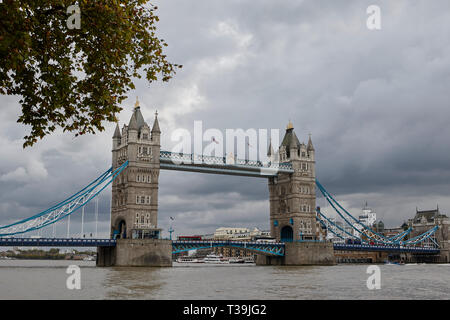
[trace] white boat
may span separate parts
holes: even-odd
[[[237,257],[232,257],[231,258],[230,257],[228,261],[230,264],[237,263],[243,263],[245,262],[243,258]]]
[[[196,258],[191,257],[187,256],[180,256],[182,257],[178,257],[176,261],[179,263],[202,263],[203,261]]]
[[[83,261],[95,261],[96,260],[95,257],[91,256],[89,256],[84,258],[83,257]]]
[[[228,263],[228,260],[224,259],[222,255],[208,254],[203,260],[204,263],[217,264],[224,264]]]
[[[254,258],[252,257],[245,257],[243,258],[244,262],[245,263],[249,263],[254,264],[255,262]]]

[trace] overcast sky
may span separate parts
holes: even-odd
[[[131,92],[120,115],[120,126],[129,121],[136,95],[141,102],[141,110],[148,123],[152,123],[154,111],[158,108],[163,149],[171,149],[170,135],[177,127],[192,130],[194,120],[203,120],[203,128],[232,129],[236,128],[279,129],[283,133],[289,119],[293,122],[297,136],[305,143],[310,132],[316,151],[316,173],[319,180],[351,212],[358,216],[366,200],[388,227],[395,227],[414,215],[416,209],[434,209],[438,203],[442,213],[450,213],[450,125],[450,4],[448,0],[418,1],[365,1],[361,0],[277,1],[160,0],[153,2],[158,5],[160,36],[168,42],[167,54],[172,62],[182,64],[184,68],[168,83],[149,84],[138,80],[136,92]],[[41,141],[32,148],[22,149],[22,138],[30,129],[16,123],[20,110],[17,97],[0,96],[0,225],[30,216],[53,205],[81,188],[111,165],[111,139],[115,126],[110,123],[106,132],[78,138],[59,132]],[[167,171],[161,171],[159,195],[159,225],[166,237],[170,216],[174,217],[175,234],[212,233],[217,227],[230,226],[269,228],[269,210],[267,180],[263,179]],[[110,189],[100,196],[100,232],[104,235],[108,234]],[[381,30],[369,30],[366,25],[368,6],[373,4],[381,7]],[[72,233],[79,232],[79,215],[72,218]],[[318,194],[318,203],[328,215],[332,213]],[[63,222],[57,226],[57,233],[65,234],[66,226]],[[93,206],[88,206],[88,221],[92,221]]]

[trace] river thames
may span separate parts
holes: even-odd
[[[368,265],[360,264],[356,265],[344,264],[333,266],[287,267],[240,265],[174,264],[173,268],[96,268],[94,262],[80,261],[14,260],[0,260],[0,299],[191,299],[268,299],[427,299],[450,299],[450,264],[429,264],[379,265],[381,272],[381,289],[369,290],[366,283],[370,274],[366,273]],[[79,265],[81,272],[81,289],[67,290],[66,282],[70,274],[66,273],[68,265]]]

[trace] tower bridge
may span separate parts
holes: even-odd
[[[269,146],[267,162],[241,159],[231,156],[222,157],[177,153],[161,150],[160,141],[161,133],[157,113],[151,128],[145,121],[137,101],[129,123],[120,129],[117,124],[112,140],[112,167],[80,191],[58,204],[32,217],[0,227],[0,246],[98,246],[97,266],[172,266],[172,253],[208,247],[225,246],[235,246],[251,250],[258,254],[257,264],[308,265],[315,264],[330,265],[335,263],[334,251],[379,251],[415,254],[441,254],[439,245],[433,238],[438,226],[407,240],[411,229],[389,238],[363,225],[341,206],[331,194],[316,180],[315,167],[315,150],[310,136],[307,143],[301,143],[294,131],[293,125],[289,121],[282,143],[276,152]],[[158,226],[158,206],[159,174],[161,169],[214,174],[220,174],[264,178],[268,180],[270,233],[277,241],[270,243],[233,241],[174,241],[161,239],[161,230]],[[111,183],[112,187],[110,239],[44,239],[16,238],[21,234],[48,226],[71,215],[84,206]],[[340,217],[356,230],[351,234],[329,219],[316,206],[316,186]],[[326,234],[331,232],[338,238],[356,240],[360,243],[334,244],[326,240]]]

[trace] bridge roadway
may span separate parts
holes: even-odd
[[[232,158],[231,161],[225,157],[220,157],[210,156],[191,154],[175,153],[167,151],[160,151],[160,169],[183,171],[218,174],[232,175],[265,178],[277,176],[280,173],[294,173],[291,163],[273,163],[269,162],[265,163],[260,161],[253,160]]]
[[[172,240],[173,253],[177,253],[191,250],[226,246],[252,250],[267,255],[284,256],[285,243],[281,242],[247,241],[215,240],[208,241],[204,240],[186,241],[182,240]],[[0,246],[15,247],[24,247],[28,246],[33,247],[111,247],[116,246],[116,239],[97,239],[75,238],[11,238],[0,238]],[[440,250],[438,248],[428,247],[393,246],[379,245],[349,244],[341,244],[335,243],[333,246],[335,251],[367,251],[417,253],[420,254],[439,254]]]
[[[0,238],[0,246],[5,246],[24,247],[28,246],[35,247],[95,247],[102,246],[109,247],[116,246],[116,239],[97,239],[75,238]]]

